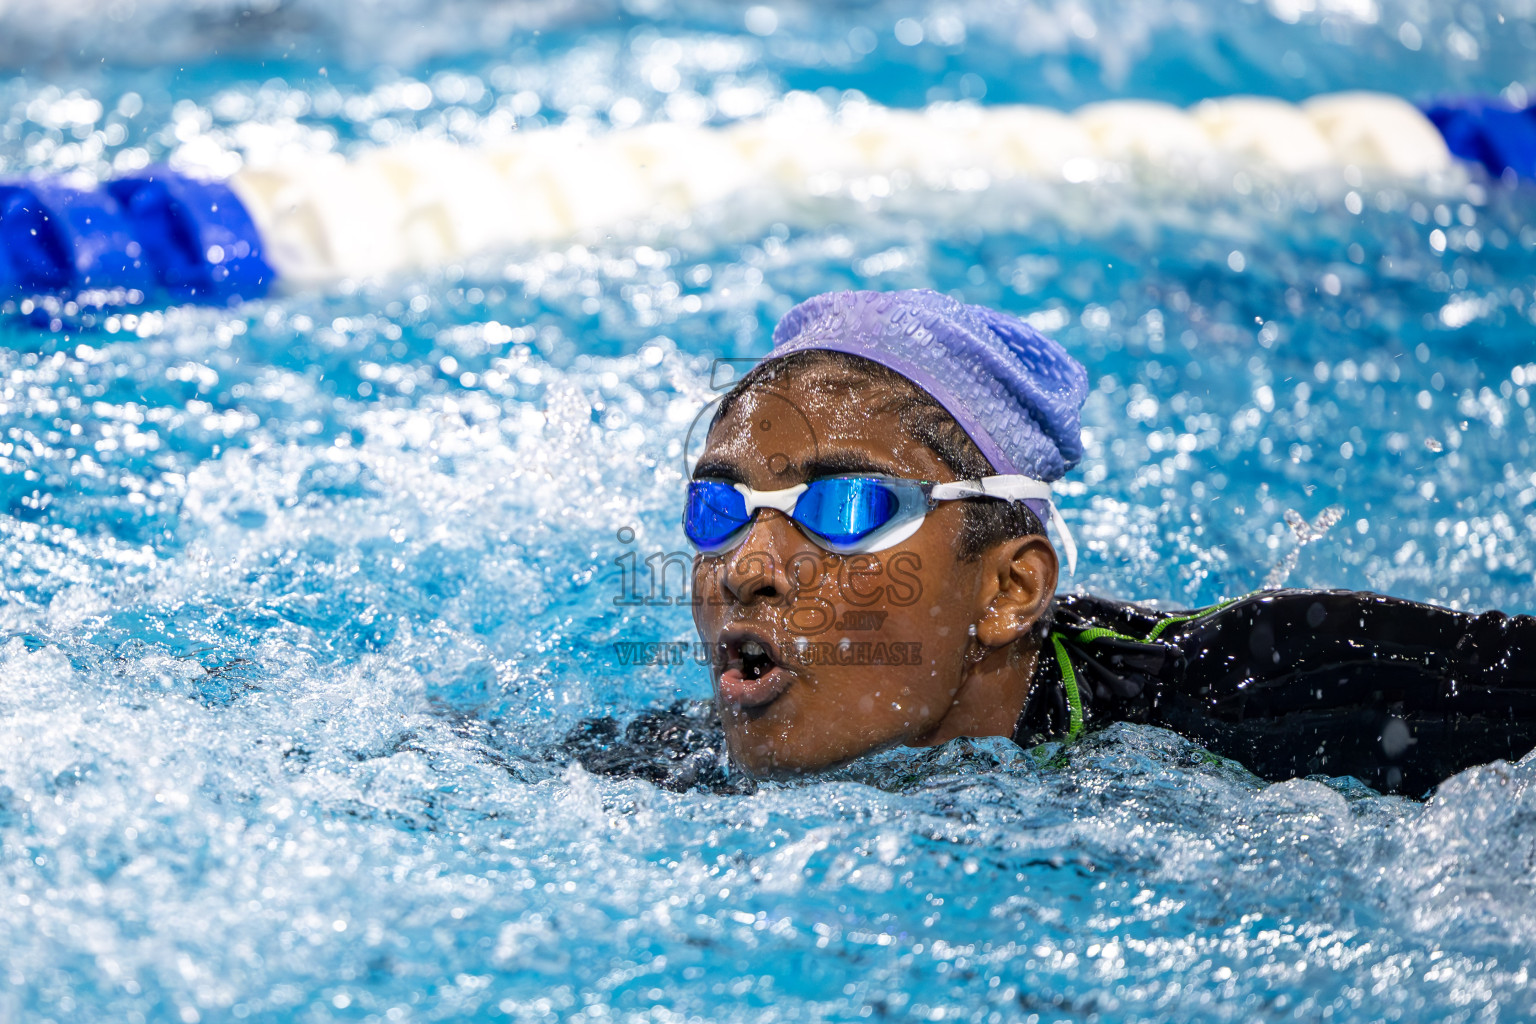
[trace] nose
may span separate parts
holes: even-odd
[[[762,509],[758,513],[746,537],[726,558],[721,582],[726,591],[736,603],[744,605],[760,601],[783,600],[791,594],[792,586],[786,567],[787,555],[796,545],[798,533],[786,515],[774,509]]]

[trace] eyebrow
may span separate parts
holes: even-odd
[[[716,479],[725,480],[735,483],[745,483],[744,477],[735,462],[716,457],[703,459],[693,468],[692,479],[697,480]]]
[[[831,476],[861,474],[896,476],[904,475],[902,471],[883,461],[863,453],[850,450],[820,452],[796,466],[798,478],[807,482]],[[721,479],[736,483],[746,483],[745,475],[735,461],[714,457],[701,460],[693,470],[693,479]]]
[[[819,452],[799,466],[802,478],[809,481],[828,476],[851,474],[901,475],[889,463],[874,459],[862,452],[844,451]]]

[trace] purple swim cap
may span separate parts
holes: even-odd
[[[1062,346],[1016,317],[980,306],[968,305],[929,289],[890,292],[848,291],[817,295],[792,308],[774,329],[771,360],[804,350],[829,350],[857,355],[882,364],[914,382],[940,403],[958,422],[999,474],[1020,474],[1051,482],[1078,463],[1082,456],[1080,410],[1088,391],[1087,372]]]

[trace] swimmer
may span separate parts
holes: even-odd
[[[1273,781],[1308,775],[1352,775],[1384,791],[1421,794],[1455,771],[1497,758],[1516,760],[1536,745],[1536,619],[1493,612],[1472,615],[1367,593],[1288,590],[1260,592],[1203,609],[1173,612],[1092,596],[1058,594],[1059,548],[1073,561],[1076,549],[1056,513],[1049,488],[1082,458],[1079,411],[1088,390],[1086,372],[1062,347],[1017,318],[928,291],[833,293],[792,308],[775,330],[773,351],[721,400],[687,489],[683,526],[695,548],[693,610],[699,637],[712,648],[715,702],[732,760],[760,779],[816,772],[890,746],[934,746],[958,737],[1009,737],[1023,745],[1069,739],[1119,720],[1167,727]]]

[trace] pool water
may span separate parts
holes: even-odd
[[[1304,178],[1229,167],[1190,181],[1131,166],[1092,183],[1034,182],[825,200],[769,223],[730,208],[545,251],[507,251],[434,272],[293,291],[232,309],[4,311],[0,349],[0,1021],[814,1020],[1518,1021],[1536,1018],[1536,758],[1466,771],[1423,804],[1334,778],[1267,784],[1159,729],[1118,725],[1063,750],[1022,751],[998,739],[884,754],[825,778],[755,787],[704,764],[695,788],[587,772],[562,743],[575,726],[708,696],[698,665],[637,663],[620,652],[693,640],[687,607],[648,598],[647,559],[685,550],[677,520],[688,430],[731,362],[763,354],[773,321],[799,298],[836,287],[932,287],[1030,316],[1091,368],[1087,455],[1062,503],[1084,551],[1072,588],[1187,608],[1268,585],[1366,588],[1462,608],[1536,612],[1536,188],[1465,171],[1409,182],[1345,168]],[[1283,97],[1365,86],[1409,95],[1517,89],[1536,52],[1527,6],[1381,2],[996,5],[726,8],[703,4],[481,5],[179,5],[140,3],[0,10],[0,171],[103,174],[180,154],[206,167],[273,143],[351,151],[418,136],[475,140],[568,120],[730,122],[818,89],[822,104],[1028,101],[1066,108],[1114,95],[1190,102],[1234,91]]]

